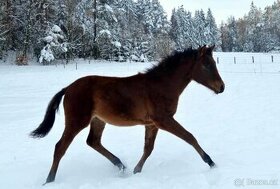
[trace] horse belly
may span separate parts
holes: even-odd
[[[138,125],[143,123],[141,121],[133,120],[129,120],[125,118],[117,116],[104,116],[96,115],[96,117],[103,121],[112,125],[119,126],[133,126]]]
[[[148,114],[145,109],[143,105],[131,106],[111,103],[103,101],[98,103],[97,103],[95,108],[94,115],[96,117],[107,123],[118,126],[132,126],[142,124],[149,124],[150,122]]]

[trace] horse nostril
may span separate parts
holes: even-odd
[[[220,88],[220,93],[222,93],[224,91],[225,87],[225,85],[223,83]]]

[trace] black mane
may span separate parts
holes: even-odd
[[[145,74],[149,75],[147,76],[152,76],[156,77],[162,75],[160,74],[165,74],[172,73],[182,62],[182,58],[190,58],[197,55],[198,51],[197,49],[188,48],[183,51],[175,51],[170,55],[166,57],[161,61],[157,64],[146,70]]]

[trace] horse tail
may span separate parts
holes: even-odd
[[[37,129],[36,129],[30,133],[30,136],[34,138],[41,138],[46,136],[52,128],[55,120],[55,115],[58,110],[61,100],[64,95],[67,88],[64,88],[56,94],[55,95],[49,103],[47,108],[45,116],[42,122]]]

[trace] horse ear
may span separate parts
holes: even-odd
[[[201,47],[200,46],[198,50],[199,52],[199,56],[204,56],[206,54],[207,50],[207,49],[206,45],[205,45]]]
[[[215,43],[214,45],[210,47],[211,51],[213,51],[215,47]]]

